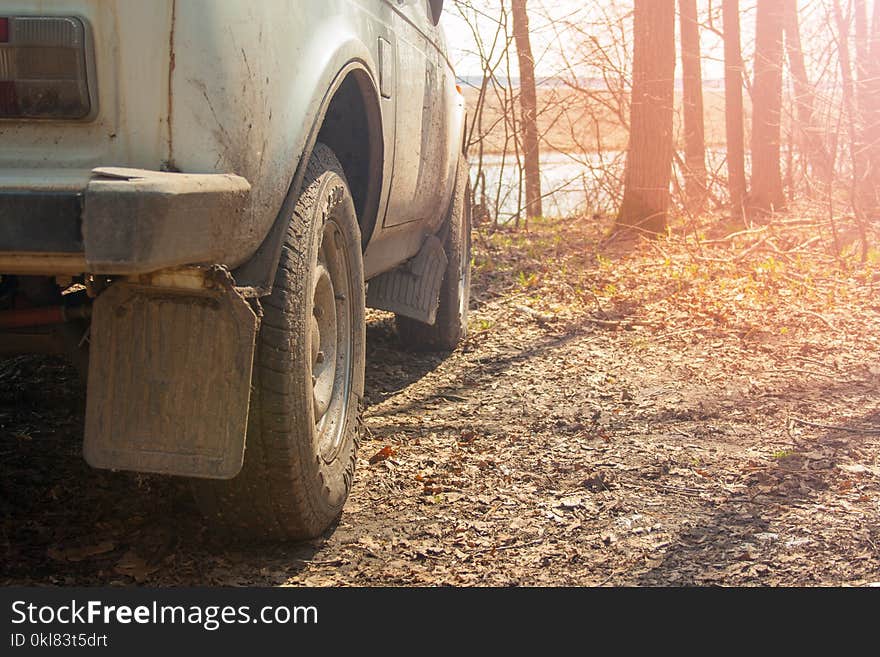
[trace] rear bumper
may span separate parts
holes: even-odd
[[[243,177],[227,174],[186,174],[115,168],[101,168],[92,171],[90,179],[81,186],[61,189],[0,187],[0,273],[65,274],[86,273],[116,275],[142,274],[182,265],[222,263],[223,255],[235,251],[236,228],[244,219],[250,197],[250,185]]]

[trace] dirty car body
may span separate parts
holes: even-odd
[[[317,150],[328,154],[356,216],[360,252],[339,256],[377,289],[398,289],[395,277],[421,275],[411,262],[434,262],[433,275],[410,287],[422,295],[402,300],[373,294],[373,304],[431,325],[437,312],[442,252],[461,164],[465,107],[447,56],[439,19],[443,0],[264,0],[253,4],[231,0],[10,0],[0,8],[0,332],[0,354],[53,350],[69,354],[89,373],[85,456],[94,466],[214,479],[235,478],[242,466],[255,385],[253,365],[263,319],[261,303],[274,294],[292,217],[303,198]],[[359,395],[363,372],[354,371],[345,384],[346,394]],[[315,261],[319,274],[329,269],[323,249]]]

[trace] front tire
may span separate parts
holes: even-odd
[[[233,481],[196,481],[196,499],[209,520],[255,539],[308,539],[322,534],[339,516],[351,488],[358,444],[358,415],[364,387],[365,347],[364,281],[360,233],[352,197],[339,161],[328,147],[318,143],[310,159],[300,195],[291,218],[271,296],[262,299],[264,312],[255,355],[254,378],[244,467]]]

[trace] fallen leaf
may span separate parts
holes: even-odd
[[[849,473],[854,474],[863,474],[869,472],[868,468],[860,464],[838,464],[837,467],[842,470]]]
[[[390,446],[386,445],[375,454],[369,459],[369,464],[373,465],[388,459],[396,454],[396,450]]]
[[[463,443],[469,443],[475,440],[477,436],[475,432],[471,430],[464,430],[460,436],[459,441]]]
[[[151,565],[144,559],[132,550],[128,550],[116,565],[114,569],[117,573],[131,577],[138,583],[142,583],[148,580],[149,576],[159,570],[159,565]]]
[[[611,488],[611,477],[604,472],[601,471],[584,480],[581,485],[591,492],[598,492],[612,489]]]
[[[554,508],[570,509],[574,509],[579,507],[582,505],[583,499],[577,496],[570,496],[572,497],[567,497],[560,500],[558,505]]]
[[[57,561],[74,562],[80,562],[94,556],[105,554],[114,550],[116,546],[114,542],[110,541],[104,541],[93,545],[81,546],[76,546],[65,548],[55,546],[51,547],[47,550],[47,555],[52,559]]]
[[[374,554],[379,554],[383,552],[383,549],[381,544],[370,536],[366,535],[360,538],[358,542],[359,544]]]

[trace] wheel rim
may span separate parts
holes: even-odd
[[[328,220],[323,231],[314,276],[310,345],[311,381],[317,452],[325,462],[333,462],[342,445],[352,379],[352,319],[348,252],[338,225]]]

